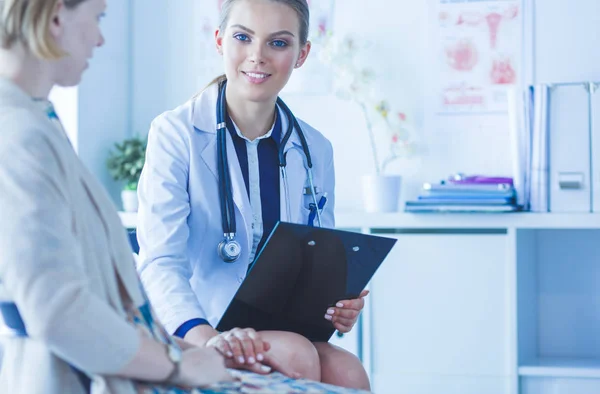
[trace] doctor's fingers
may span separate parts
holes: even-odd
[[[221,334],[224,341],[226,341],[231,350],[233,357],[237,363],[241,364],[245,363],[244,351],[241,343],[237,337],[230,332]]]
[[[359,311],[363,309],[365,303],[364,298],[368,295],[370,291],[368,290],[363,290],[359,295],[358,297],[354,299],[344,300],[339,301],[336,303],[336,307],[341,308],[352,309],[359,310]]]
[[[251,340],[254,346],[255,351],[258,357],[259,356],[258,361],[262,361],[261,360],[265,352],[267,352],[270,348],[270,344],[262,339],[262,335],[251,328],[246,328],[242,329],[238,328],[235,328],[230,331],[239,339],[243,341]]]
[[[326,319],[331,320],[337,318],[356,319],[360,313],[360,310],[351,309],[337,308],[329,308],[325,317]]]
[[[265,344],[258,333],[251,329],[232,329],[226,338],[231,346],[240,346],[243,353],[242,357],[236,355],[236,360],[241,364],[247,363],[250,364],[254,364],[257,360],[261,362],[264,358],[265,351]],[[236,353],[234,349],[234,354]]]
[[[364,308],[365,302],[363,298],[356,298],[358,299],[347,300],[343,300],[336,303],[335,307],[338,309],[348,309],[360,311]]]
[[[209,341],[208,345],[206,346],[211,346],[215,348],[224,356],[229,359],[234,357],[233,351],[228,342],[221,336],[220,336],[214,340]]]
[[[340,319],[336,321],[333,321],[333,325],[335,329],[342,333],[347,333],[351,331],[353,327],[356,322],[356,320],[343,319]]]

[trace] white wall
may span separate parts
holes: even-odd
[[[130,10],[128,1],[111,1],[106,17],[102,22],[102,28],[106,41],[105,47],[96,49],[94,56],[78,90],[78,123],[77,144],[79,156],[87,166],[100,180],[108,190],[115,202],[120,202],[119,192],[121,186],[113,182],[106,168],[106,159],[109,151],[115,142],[120,141],[131,135],[129,114],[131,110],[130,87]]]
[[[600,33],[600,0],[580,0],[567,2],[555,0],[537,0],[535,4],[535,26],[533,30],[535,44],[533,49],[535,54],[533,64],[535,83],[542,83],[594,81],[600,82],[600,52],[597,38]]]
[[[133,129],[141,133],[147,130],[152,119],[160,113],[183,102],[209,82],[221,69],[210,34],[206,33],[206,7],[214,6],[215,1],[199,0],[181,0],[177,1],[155,0],[151,8],[142,0],[133,0]],[[384,52],[386,61],[373,62],[372,67],[381,76],[378,82],[383,96],[410,116],[419,130],[423,127],[423,95],[426,31],[425,17],[427,8],[425,2],[406,0],[391,1],[369,1],[369,7],[364,7],[365,1],[345,0],[336,4],[333,29],[339,34],[352,33],[370,40],[373,44],[367,56],[377,60]],[[338,210],[356,209],[360,201],[356,187],[356,175],[373,173],[372,160],[365,148],[369,144],[364,120],[354,103],[341,100],[334,95],[304,95],[290,94],[284,96],[296,115],[321,130],[334,143],[338,188]],[[420,167],[411,161],[409,170],[413,173]]]
[[[214,27],[210,27],[210,32],[206,32],[207,27],[204,19],[207,14],[206,7],[216,7],[216,1],[202,0],[179,0],[175,1],[161,0],[131,0],[132,8],[132,68],[133,72],[132,83],[132,128],[137,133],[146,134],[152,120],[158,115],[181,104],[192,96],[220,72],[219,59],[213,43],[206,38],[211,35]]]
[[[371,67],[377,76],[375,89],[382,98],[388,100],[393,107],[407,114],[409,120],[418,131],[423,129],[424,119],[424,91],[426,55],[427,26],[425,22],[427,13],[427,2],[410,0],[384,1],[370,1],[367,8],[362,0],[345,0],[336,3],[333,29],[336,35],[343,36],[349,34],[369,43],[369,48],[358,59]],[[358,177],[375,173],[365,120],[357,104],[337,98],[334,93],[324,96],[283,95],[296,115],[323,132],[333,142],[337,180],[337,211],[361,210],[361,199]],[[416,179],[421,178],[421,159],[396,161],[390,168],[390,172],[403,174],[405,190],[415,189]]]
[[[333,30],[340,35],[350,33],[373,44],[364,56],[378,75],[376,90],[396,108],[407,114],[427,152],[415,159],[396,161],[389,170],[405,175],[403,198],[413,198],[422,182],[439,180],[454,172],[511,175],[511,156],[508,132],[508,120],[506,114],[460,115],[435,115],[432,105],[436,97],[433,82],[437,59],[433,43],[433,22],[439,0],[388,0],[337,0]],[[141,133],[146,132],[152,119],[160,113],[185,101],[217,74],[220,68],[206,18],[214,12],[215,0],[153,0],[150,8],[145,0],[132,0],[133,24],[133,87],[132,130]],[[594,38],[600,30],[600,3],[596,0],[580,0],[573,2],[554,0],[523,0],[526,12],[523,78],[524,83],[592,79],[600,80],[600,51],[593,50]],[[364,120],[357,106],[332,94],[306,94],[286,93],[282,95],[297,115],[322,131],[334,144],[336,164],[338,209],[344,211],[361,209],[357,176],[374,172]]]

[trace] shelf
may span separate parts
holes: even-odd
[[[517,373],[521,376],[538,377],[560,377],[583,378],[600,378],[600,359],[578,359],[556,358],[542,358],[535,362],[520,366]]]
[[[458,213],[442,213],[438,214],[432,213],[400,213],[374,214],[355,212],[353,213],[341,213],[336,215],[336,227],[343,228],[422,229],[435,228],[458,229],[506,229],[510,228],[529,229],[600,229],[600,213],[578,213],[574,214],[562,213],[496,213],[480,214]]]
[[[336,227],[341,228],[370,228],[393,229],[397,228],[404,229],[433,229],[437,228],[454,229],[506,229],[510,228],[529,229],[600,229],[600,213],[579,213],[575,214],[559,213],[506,213],[472,214],[449,213],[441,214],[429,213],[425,214],[393,213],[383,213],[373,214],[361,212],[345,212],[336,214]],[[123,225],[128,228],[135,228],[137,221],[137,212],[119,212]]]

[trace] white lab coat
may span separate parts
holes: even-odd
[[[16,303],[25,323],[30,338],[4,338],[4,358],[0,375],[0,393],[57,394],[81,394],[83,389],[67,361],[90,374],[113,375],[127,364],[136,354],[140,341],[136,329],[127,323],[124,305],[127,298],[138,306],[144,302],[127,237],[113,204],[101,186],[80,161],[64,135],[19,87],[0,77],[0,276],[2,297]],[[112,376],[103,377],[96,375],[94,393],[136,393],[132,381]]]
[[[236,263],[226,263],[218,257],[217,246],[223,237],[217,175],[216,106],[218,90],[214,84],[198,96],[172,111],[165,112],[153,121],[149,134],[146,161],[139,184],[138,239],[140,246],[138,268],[144,286],[159,317],[171,334],[183,323],[193,318],[206,318],[213,327],[217,324],[247,273],[252,242],[252,211],[232,139],[228,133],[227,148],[237,226],[237,239],[242,247],[242,254]],[[285,147],[287,153],[287,168],[291,213],[288,221],[286,194],[283,181],[280,181],[280,220],[306,224],[309,212],[308,205],[313,200],[301,192],[308,184],[304,155],[295,130]],[[312,156],[315,187],[319,189],[317,199],[326,191],[328,201],[322,216],[324,227],[334,227],[334,174],[332,145],[321,133],[299,120]],[[287,130],[287,119],[282,113],[282,133]]]

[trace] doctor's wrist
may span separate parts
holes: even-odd
[[[207,342],[212,338],[220,334],[214,328],[209,325],[198,325],[187,332],[184,338],[185,341],[190,343],[196,346],[202,347],[206,346]]]

